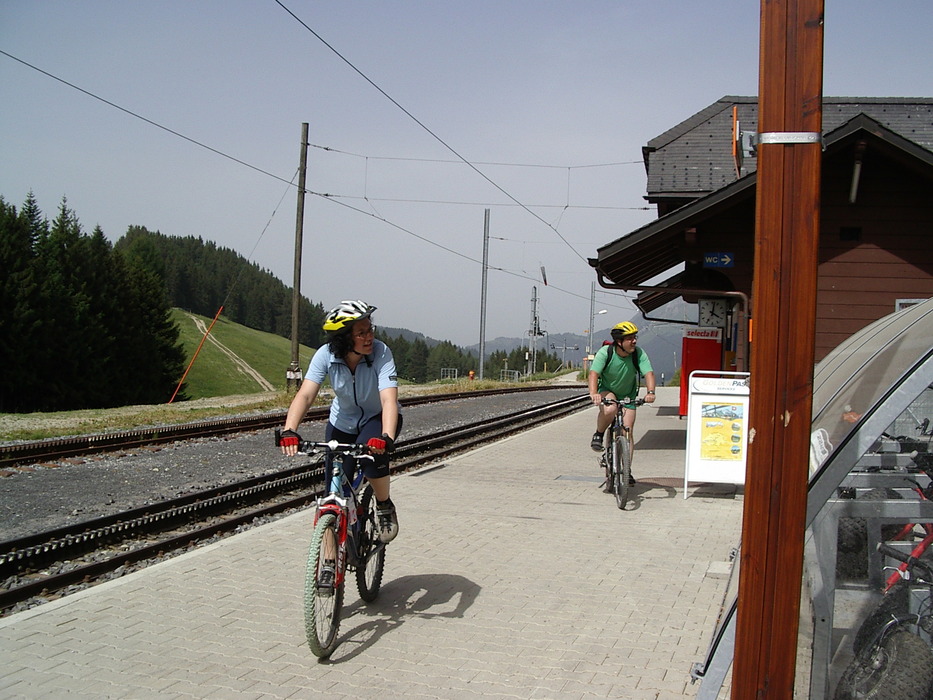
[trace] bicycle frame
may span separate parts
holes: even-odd
[[[361,445],[344,445],[333,441],[326,443],[306,443],[302,446],[312,448],[308,455],[322,450],[324,454],[324,480],[328,487],[326,494],[318,499],[313,523],[314,527],[323,515],[330,513],[335,514],[337,525],[337,552],[335,552],[336,568],[335,587],[344,582],[348,563],[354,565],[358,564],[357,540],[359,517],[359,504],[358,493],[364,481],[363,471],[357,465],[352,480],[347,476],[342,459],[336,459],[337,453],[344,457],[350,456],[357,459],[372,458]],[[347,541],[351,534],[353,538],[353,546],[348,548]]]
[[[645,403],[644,399],[637,399],[633,401],[627,397],[621,400],[613,398],[604,397],[601,404],[609,406],[615,405],[617,409],[612,422],[607,429],[602,456],[602,462],[606,472],[605,491],[615,493],[617,507],[624,510],[628,497],[631,475],[631,462],[633,447],[633,431],[625,426],[624,416],[627,409],[625,404],[634,404],[636,407]],[[624,450],[617,445],[617,440],[626,446]]]
[[[909,561],[904,561],[896,568],[892,572],[886,581],[884,590],[886,592],[902,578],[909,578],[909,566],[916,559],[923,555],[933,542],[933,523],[919,523],[925,533],[925,537],[912,548]],[[933,491],[933,475],[928,467],[920,466],[921,470],[932,480],[926,490],[915,480],[911,480],[914,486],[913,490],[918,494],[920,500],[930,500],[929,494]],[[892,539],[892,541],[900,541],[906,539],[912,535],[917,523],[907,523]]]
[[[645,403],[645,399],[635,399],[634,401],[627,397],[620,400],[606,397],[602,399],[602,405],[616,405],[618,409],[609,428],[612,431],[608,437],[610,437],[619,431],[628,440],[631,447],[633,447],[634,440],[633,435],[633,431],[624,425],[624,413],[631,409],[627,408],[627,404],[633,404],[637,407]],[[609,444],[608,438],[605,444]]]

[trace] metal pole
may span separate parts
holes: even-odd
[[[589,326],[586,352],[588,357],[592,352],[592,336],[594,332],[595,300],[595,291],[596,283],[591,281],[590,309],[589,316]]]
[[[823,0],[762,0],[754,279],[753,297],[756,301],[754,347],[751,354],[749,432],[755,437],[749,444],[741,549],[732,697],[741,700],[790,699],[794,694],[806,513],[812,401],[820,208],[823,34]]]
[[[300,285],[305,191],[309,123],[302,123],[302,130],[298,186],[293,282],[291,332],[291,362],[286,373],[286,385],[288,390],[296,390],[301,382],[301,371],[299,363],[299,329]]]
[[[484,377],[485,346],[486,295],[487,291],[488,257],[489,234],[490,208],[485,208],[484,225],[483,255],[482,270],[481,299],[480,322],[479,345],[479,369],[478,376],[481,381]]]

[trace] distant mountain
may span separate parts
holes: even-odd
[[[665,382],[670,380],[676,369],[681,366],[682,341],[685,324],[647,320],[637,315],[630,320],[639,327],[639,346],[648,354],[660,383],[663,372]],[[560,333],[548,333],[536,339],[536,348],[541,351],[546,350],[577,367],[582,366],[587,346],[586,334]],[[485,340],[485,352],[487,357],[497,351],[510,352],[519,347],[529,347],[529,337],[500,337]],[[421,333],[403,329],[382,327],[388,337],[402,337],[409,341],[420,339],[431,348],[444,341],[428,337]],[[664,308],[664,319],[695,316],[695,309],[678,300]],[[612,325],[594,330],[592,350],[597,351],[606,340],[610,340]],[[479,343],[463,346],[461,350],[479,356]]]
[[[396,338],[401,337],[410,342],[419,339],[423,342],[430,348],[434,347],[445,341],[432,338],[424,335],[424,334],[406,329],[387,327],[380,325],[378,329],[380,333],[385,335],[390,338]]]

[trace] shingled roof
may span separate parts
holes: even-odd
[[[737,174],[732,154],[732,132],[733,106],[737,107],[741,131],[757,131],[758,102],[755,96],[724,96],[716,102],[651,140],[642,150],[647,174],[647,200],[655,203],[667,199],[693,199],[717,190],[747,174],[755,172],[757,164],[754,157],[744,159],[742,171]],[[823,101],[823,133],[829,133],[859,114],[865,114],[883,126],[927,150],[933,151],[933,98],[825,97]]]
[[[635,288],[685,262],[682,242],[685,230],[696,226],[754,196],[757,178],[753,162],[745,161],[751,171],[735,179],[730,147],[729,158],[732,175],[723,185],[709,192],[693,192],[690,198],[685,191],[671,193],[672,200],[681,200],[667,214],[599,248],[596,257],[589,260],[600,276],[625,288]],[[933,98],[915,99],[875,99],[856,102],[853,98],[831,98],[826,102],[830,116],[824,119],[824,158],[834,156],[855,139],[866,139],[882,152],[929,178],[933,165]],[[651,143],[672,143],[699,128],[706,129],[707,139],[712,130],[707,127],[711,120],[720,119],[720,114],[728,114],[729,130],[731,135],[731,111],[736,99],[727,97],[708,109],[655,139]],[[635,304],[645,312],[655,309],[680,295],[678,288],[708,286],[687,281],[682,272],[657,285],[658,289],[640,292]],[[887,126],[878,118],[868,115],[869,110],[886,118]],[[653,159],[658,152],[650,152]]]

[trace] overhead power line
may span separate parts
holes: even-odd
[[[77,91],[174,136],[217,155],[286,184],[290,187],[295,187],[294,178],[288,180],[249,163],[183,134],[87,90],[0,49],[0,54]],[[327,194],[308,191],[308,193],[336,203],[359,213],[369,216],[420,240],[471,262],[481,264],[479,261],[418,234],[383,217],[352,206],[338,200],[343,195]],[[561,234],[557,229],[530,210],[527,206],[513,197],[486,176],[471,163],[463,158],[450,147],[444,144],[460,160],[448,162],[464,163],[492,184],[510,199],[516,205],[527,211],[540,221],[557,233],[563,243],[570,247],[578,257],[586,261]],[[503,268],[493,267],[490,269],[523,279],[537,282],[539,278]],[[426,200],[401,200],[364,198],[370,201],[405,201],[446,204],[471,204],[467,202],[450,202]],[[587,296],[551,285],[551,289],[582,299],[589,299]],[[568,208],[613,208],[611,207],[588,207],[564,205],[532,205],[542,207],[546,206]],[[568,166],[524,166],[528,167],[549,167],[566,169]],[[644,207],[617,207],[616,209],[641,209]],[[441,140],[428,129],[422,126],[443,144]],[[598,165],[576,166],[579,167],[602,167]],[[260,236],[261,238],[269,224],[267,223]],[[321,146],[326,150],[340,151]],[[392,98],[386,95],[389,100],[396,104]],[[420,124],[413,116],[409,115],[413,119]],[[499,204],[495,206],[510,206]],[[374,85],[381,93],[381,89]]]
[[[195,145],[246,167],[283,182],[291,184],[288,180],[264,170],[207,145],[123,107],[63,79],[4,51],[0,49],[0,53],[46,76],[125,113]]]
[[[474,161],[472,164],[508,167],[518,167],[552,169],[583,169],[607,167],[614,167],[622,165],[643,164],[643,160],[625,161],[607,163],[585,164],[575,166],[538,164],[497,162],[491,161]],[[412,162],[446,163],[451,164],[464,164],[463,160],[436,159],[393,156],[380,156],[366,155],[322,145],[309,144],[309,147],[331,152],[372,160],[394,160]]]
[[[276,3],[355,72],[407,116],[461,161],[467,165],[490,184],[515,203],[554,232],[580,260],[586,263],[586,258],[580,254],[558,229],[532,211],[457,151],[391,96],[295,14],[280,0],[275,0]]]

